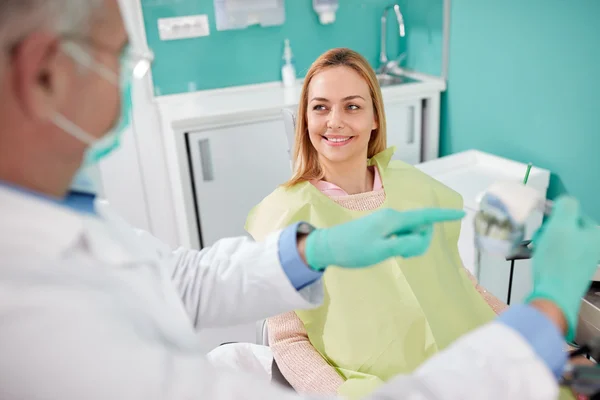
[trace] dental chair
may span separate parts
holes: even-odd
[[[292,167],[292,161],[294,140],[296,121],[296,113],[288,108],[284,108],[281,110],[284,124],[284,130],[286,135],[288,146],[288,152],[290,160],[290,164]],[[266,320],[257,321],[257,334],[256,332],[257,339],[256,343],[265,346],[269,346],[268,326]],[[282,374],[274,359],[272,370],[272,382],[274,382],[288,388],[293,389]]]
[[[269,346],[267,320],[262,320],[257,323],[257,344]],[[272,382],[273,382],[289,389],[293,390],[292,386],[289,384],[281,372],[275,360],[273,360],[272,369]]]
[[[291,164],[293,169],[292,160],[295,131],[296,121],[296,113],[288,108],[284,108],[281,110],[284,124],[284,128],[287,140],[288,146],[288,152]]]

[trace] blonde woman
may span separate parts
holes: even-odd
[[[468,331],[493,319],[496,313],[506,306],[478,287],[463,267],[457,249],[460,223],[446,223],[436,227],[430,249],[424,256],[412,259],[392,259],[366,271],[345,271],[329,268],[324,277],[326,292],[324,305],[316,310],[293,312],[268,319],[269,340],[276,360],[284,376],[297,391],[305,393],[338,394],[357,397],[365,394],[396,374],[410,372],[425,360]],[[390,162],[394,149],[386,149],[386,125],[381,91],[373,70],[362,56],[350,49],[333,49],[318,58],[306,75],[299,106],[294,153],[295,170],[291,180],[268,196],[250,214],[246,228],[255,239],[261,240],[270,232],[301,220],[318,227],[324,227],[351,220],[381,208],[389,207],[402,210],[430,207],[463,208],[460,195],[411,166],[401,162]]]

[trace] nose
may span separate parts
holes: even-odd
[[[327,124],[327,128],[333,130],[338,130],[343,129],[344,125],[343,121],[342,114],[337,108],[333,108],[329,114],[328,117]]]

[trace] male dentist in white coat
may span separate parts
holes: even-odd
[[[146,51],[130,48],[117,0],[1,0],[0,9],[0,179],[0,399],[145,399],[265,399],[298,399],[299,395],[243,375],[213,367],[199,350],[198,329],[250,322],[287,311],[317,306],[322,298],[321,276],[326,267],[363,268],[394,256],[415,257],[427,251],[435,223],[460,219],[461,211],[432,209],[401,213],[387,209],[341,226],[317,231],[305,224],[296,224],[258,244],[243,238],[224,239],[202,251],[180,249],[172,251],[151,237],[143,238],[114,214],[100,212],[82,197],[69,196],[69,187],[80,168],[93,164],[116,148],[127,121],[131,80],[143,76],[152,58]],[[579,303],[600,258],[599,234],[583,216],[575,199],[560,199],[541,238],[533,262],[535,288],[525,304],[511,309],[494,322],[471,333],[424,364],[411,375],[396,378],[371,395],[371,399],[555,399],[558,379],[565,364],[564,336],[571,337],[576,326]]]

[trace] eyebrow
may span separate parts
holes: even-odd
[[[344,101],[346,101],[358,98],[365,100],[362,96],[358,95],[350,95],[352,96],[348,96],[342,99]],[[312,101],[317,101],[328,102],[329,100],[325,98],[321,97],[315,97],[310,100]]]

